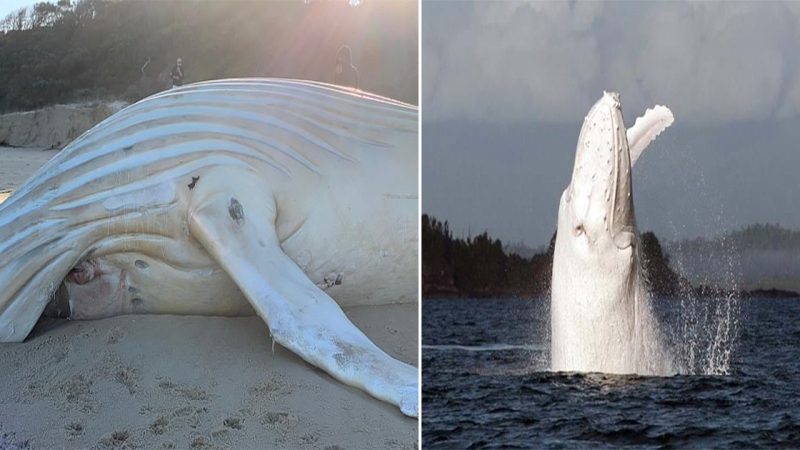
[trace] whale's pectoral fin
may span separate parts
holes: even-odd
[[[643,116],[637,118],[633,126],[627,129],[626,135],[629,147],[631,165],[632,167],[646,147],[662,132],[674,122],[674,117],[670,109],[665,106],[658,105],[647,110]]]
[[[380,349],[349,320],[335,301],[313,283],[296,264],[282,251],[274,228],[276,208],[269,190],[256,180],[248,183],[238,175],[235,184],[241,189],[205,190],[199,184],[189,221],[190,232],[234,280],[257,312],[267,323],[274,339],[310,363],[323,369],[338,380],[366,391],[377,398],[399,406],[405,415],[418,416],[418,370],[412,366],[394,359]],[[219,180],[205,180],[205,187],[231,185],[229,176]]]

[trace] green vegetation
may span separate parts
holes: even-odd
[[[358,6],[350,6],[346,0],[327,1],[183,0],[158,1],[110,0],[60,0],[56,3],[43,2],[9,15],[0,22],[0,110],[5,112],[38,108],[49,104],[105,98],[120,98],[133,101],[168,87],[170,71],[177,57],[182,57],[187,82],[233,77],[278,77],[332,82],[337,50],[343,45],[349,45],[361,76],[361,89],[412,103],[417,103],[417,4],[415,0],[367,1]]]
[[[485,232],[475,237],[469,237],[465,239],[453,238],[447,222],[443,223],[427,215],[422,215],[422,272],[423,296],[442,295],[490,296],[499,295],[544,295],[549,288],[552,259],[552,244],[550,251],[542,255],[536,255],[531,258],[523,258],[516,254],[506,255],[500,240],[492,238]]]

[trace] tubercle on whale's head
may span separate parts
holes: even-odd
[[[614,245],[620,249],[629,248],[633,243],[635,235],[635,222],[632,193],[630,156],[619,96],[616,92],[604,92],[585,118],[578,140],[572,178],[569,186],[564,193],[564,207],[571,220],[570,227],[573,236],[583,238],[595,246]]]

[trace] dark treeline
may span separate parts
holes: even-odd
[[[341,45],[350,45],[362,89],[411,103],[417,103],[417,4],[415,0],[367,1],[352,7],[347,0],[326,1],[186,0],[157,1],[115,0],[60,0],[56,2],[43,2],[9,15],[0,23],[0,111],[33,109],[53,103],[102,98],[122,98],[132,101],[169,86],[169,73],[177,57],[182,57],[187,82],[221,78],[257,76],[295,78],[332,82],[337,52]]]
[[[537,297],[549,295],[555,234],[546,250],[529,258],[524,258],[516,254],[505,254],[500,239],[493,239],[485,232],[477,236],[464,239],[453,237],[448,224],[427,215],[422,215],[422,284],[424,297],[443,296],[483,297],[496,296],[516,296]],[[662,249],[657,237],[650,231],[640,235],[640,243],[644,272],[652,291],[658,296],[675,296],[692,289],[688,282],[670,268],[669,259]]]
[[[436,295],[481,297],[503,295],[515,295],[534,296],[545,295],[549,289],[552,258],[553,241],[545,254],[536,255],[531,258],[523,258],[516,254],[506,255],[500,240],[491,238],[486,232],[477,236],[464,239],[453,237],[447,222],[443,223],[427,215],[423,215],[421,235],[422,243],[422,290],[425,297]]]

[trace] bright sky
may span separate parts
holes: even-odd
[[[16,11],[23,7],[30,6],[36,3],[36,1],[26,0],[2,0],[0,3],[0,19],[5,18],[5,16],[12,12]]]
[[[619,91],[627,124],[656,103],[667,104],[675,114],[675,124],[650,146],[633,169],[636,220],[640,230],[654,230],[661,239],[712,236],[760,221],[800,229],[800,149],[800,56],[796,44],[800,38],[800,2],[544,2],[540,1],[448,2],[422,1],[422,211],[448,221],[455,235],[478,234],[484,230],[508,243],[523,240],[531,246],[545,245],[555,229],[559,197],[570,181],[578,134],[585,114],[605,89]]]

